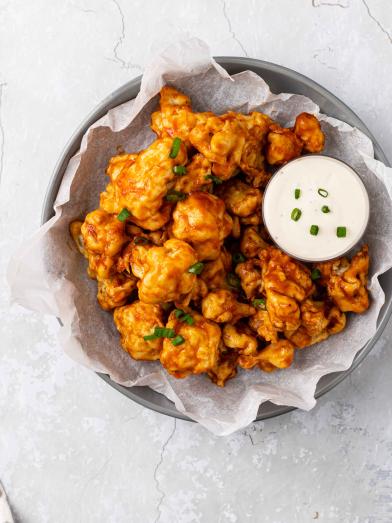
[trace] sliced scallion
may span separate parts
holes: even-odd
[[[171,341],[174,346],[176,346],[180,345],[185,342],[185,340],[182,335],[178,335],[171,340]]]
[[[263,310],[267,309],[266,308],[266,302],[264,298],[260,298],[252,300],[252,305],[256,308]]]
[[[211,180],[214,184],[219,185],[223,183],[223,180],[222,180],[218,177],[214,175],[210,174],[209,174],[205,176],[206,181],[207,180]]]
[[[182,192],[173,190],[172,190],[168,192],[165,197],[166,201],[172,202],[176,202],[184,200],[186,198],[186,194]]]
[[[291,219],[295,221],[298,221],[300,218],[302,214],[302,211],[300,209],[296,208],[294,208],[291,213]]]
[[[321,277],[321,273],[319,269],[315,268],[311,271],[311,278],[313,281],[319,279]]]
[[[299,199],[301,194],[301,190],[298,188],[296,188],[294,192],[295,199]]]
[[[319,188],[318,190],[318,194],[323,197],[326,198],[329,194],[327,190],[322,188]]]
[[[127,218],[128,218],[132,215],[131,214],[126,208],[123,208],[117,216],[117,219],[121,222],[125,222]]]
[[[188,268],[188,272],[193,274],[200,275],[204,268],[204,263],[200,262],[197,262]]]
[[[341,238],[346,237],[347,231],[346,227],[344,226],[339,226],[336,231],[337,237]]]
[[[177,165],[173,167],[173,173],[177,175],[177,176],[181,176],[185,175],[187,171],[186,172],[186,167],[183,165]]]
[[[310,230],[310,234],[316,236],[317,236],[319,231],[319,226],[317,225],[311,225]]]
[[[175,159],[177,156],[180,150],[181,144],[181,139],[178,137],[174,137],[172,145],[169,155],[170,158]]]
[[[322,206],[321,211],[324,213],[329,213],[330,211],[329,207],[327,206]]]

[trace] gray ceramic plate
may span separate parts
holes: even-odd
[[[387,158],[375,139],[365,125],[353,111],[331,93],[310,79],[294,71],[278,65],[254,59],[233,57],[217,57],[217,62],[225,68],[231,75],[246,70],[251,70],[260,75],[269,85],[273,93],[286,92],[306,95],[319,105],[322,112],[346,122],[364,132],[373,141],[376,158],[389,166]],[[53,207],[64,172],[70,158],[76,153],[79,148],[82,136],[90,125],[101,117],[110,109],[135,97],[140,89],[141,76],[127,83],[101,102],[98,106],[79,127],[66,146],[56,166],[46,194],[42,217],[43,224],[53,216]],[[381,284],[384,290],[386,299],[379,317],[377,332],[360,351],[356,356],[352,365],[346,372],[332,373],[323,377],[319,382],[315,394],[317,398],[328,392],[350,374],[368,354],[385,328],[392,311],[392,272],[390,271],[381,277]],[[119,385],[112,381],[107,375],[99,374],[106,382],[129,398],[146,407],[167,415],[183,419],[190,420],[177,410],[172,402],[162,395],[145,386],[128,388]],[[292,407],[280,406],[267,402],[260,406],[256,420],[260,420],[276,416],[294,410]]]

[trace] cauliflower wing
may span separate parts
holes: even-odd
[[[102,309],[109,310],[119,307],[125,304],[128,298],[136,287],[136,279],[132,275],[120,274],[114,274],[108,278],[100,280],[98,280],[98,288],[97,299]]]
[[[139,293],[139,299],[146,303],[160,303],[172,301],[177,301],[181,302],[192,290],[196,281],[196,276],[188,272],[188,269],[197,262],[196,254],[192,247],[183,241],[175,239],[170,239],[165,242],[163,246],[145,246],[139,245],[132,249],[131,253],[130,262],[133,274],[140,279],[137,284]]]
[[[260,252],[269,246],[264,240],[258,233],[257,228],[251,226],[244,229],[240,243],[240,248],[242,253],[248,258],[253,258],[257,257]]]
[[[267,139],[266,158],[268,163],[271,165],[282,165],[293,159],[299,157],[302,151],[303,145],[301,141],[291,129],[281,127],[277,124],[271,124]]]
[[[298,348],[304,348],[324,340],[328,338],[331,334],[335,334],[343,330],[346,324],[346,317],[344,313],[340,311],[337,307],[328,302],[316,301],[307,298],[301,305],[301,325],[295,332],[285,332],[285,336]]]
[[[90,277],[94,278],[103,279],[108,278],[114,270],[116,261],[120,252],[124,245],[128,240],[125,230],[125,225],[114,216],[107,213],[103,210],[98,209],[88,213],[80,229],[80,233],[83,240],[83,245],[89,264],[88,270]]]
[[[315,287],[310,277],[310,271],[299,263],[294,261],[278,249],[273,247],[269,247],[260,252],[260,256],[262,264],[263,283],[266,296],[267,311],[274,326],[279,330],[296,330],[300,325],[300,310],[299,303],[303,301],[314,292]]]
[[[250,369],[257,365],[265,372],[271,372],[277,369],[281,369],[290,367],[294,359],[295,347],[289,340],[282,339],[270,344],[255,355],[247,355],[243,354],[239,357],[238,362],[239,366],[246,369]]]
[[[262,262],[258,259],[251,259],[247,261],[239,264],[238,264],[234,272],[239,276],[241,282],[241,286],[246,295],[247,299],[251,299],[262,292],[263,287],[262,274]]]
[[[333,271],[328,281],[327,288],[329,295],[342,312],[348,312],[363,313],[369,308],[369,297],[367,289],[367,284],[369,265],[369,260],[368,247],[366,244],[352,259],[347,269],[341,274],[337,273]]]
[[[225,386],[226,381],[232,378],[234,378],[237,373],[238,352],[229,350],[221,343],[219,350],[219,356],[218,360],[216,364],[208,373],[208,375],[213,382],[217,385],[221,387]]]
[[[173,345],[172,340],[165,338],[163,344],[163,349],[159,359],[168,372],[177,378],[183,378],[190,374],[198,374],[210,371],[216,367],[218,361],[220,340],[221,340],[221,331],[218,325],[206,319],[201,315],[194,311],[189,310],[188,313],[193,317],[193,324],[190,325],[176,317],[175,310],[170,315],[166,327],[174,329],[177,336],[183,337],[183,342],[177,345]]]
[[[115,177],[111,176],[111,181],[107,187],[105,192],[101,193],[100,202],[100,207],[109,213],[119,213],[124,207],[131,213],[130,220],[137,220],[139,225],[144,226],[143,222],[155,216],[161,208],[164,202],[164,198],[168,191],[175,185],[175,175],[172,168],[176,165],[184,165],[187,160],[187,152],[185,146],[182,142],[177,156],[173,159],[169,156],[173,143],[172,138],[162,138],[154,141],[149,147],[138,154],[136,159],[125,161],[123,168],[115,167],[119,170]]]
[[[229,348],[234,349],[242,356],[252,356],[257,354],[258,344],[257,340],[250,329],[245,325],[241,324],[233,325],[228,323],[224,326],[222,336],[224,345]]]
[[[237,322],[241,318],[253,315],[257,311],[254,307],[237,301],[234,293],[228,290],[218,289],[209,293],[202,301],[202,313],[205,318],[212,320],[218,323],[222,323],[229,322],[233,324]]]
[[[232,228],[232,221],[229,215],[225,211],[225,207],[223,201],[213,195],[203,192],[194,192],[186,199],[177,203],[173,216],[172,232],[175,238],[188,242],[192,245],[197,253],[199,260],[213,260],[219,257],[224,238],[229,234]]]
[[[306,152],[313,153],[317,153],[323,150],[325,143],[325,136],[321,128],[320,123],[314,115],[304,112],[297,116],[293,131],[303,144],[303,147]]]
[[[250,328],[256,332],[258,336],[259,336],[266,341],[274,342],[278,342],[278,332],[272,323],[268,313],[266,310],[258,310],[249,320],[249,324]]]
[[[227,210],[231,213],[240,217],[246,217],[258,211],[261,205],[262,199],[262,194],[260,190],[249,185],[237,179],[233,179],[218,189],[217,194],[224,202]]]
[[[162,338],[146,341],[143,337],[152,334],[155,327],[163,327],[162,311],[159,305],[154,305],[137,301],[131,304],[116,308],[113,315],[115,324],[121,336],[121,343],[125,351],[129,353],[131,357],[137,360],[155,360],[159,359],[162,348],[163,342]]]

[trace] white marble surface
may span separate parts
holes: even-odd
[[[174,420],[146,410],[124,398],[90,372],[78,366],[60,352],[56,338],[59,326],[53,318],[43,318],[8,303],[8,291],[1,280],[0,364],[0,478],[6,490],[17,522],[27,523],[122,522],[142,523],[245,522],[285,523],[314,521],[348,523],[392,522],[392,417],[391,400],[392,360],[389,327],[368,359],[343,383],[321,400],[311,413],[297,412],[252,426],[228,438],[216,438],[197,425]],[[217,55],[246,55],[279,63],[308,75],[338,95],[363,118],[391,159],[390,147],[392,142],[392,0],[180,0],[34,0],[0,0],[0,98],[1,248],[0,267],[2,279],[10,250],[38,226],[46,186],[59,153],[78,123],[104,96],[141,72],[149,56],[164,40],[181,30],[205,39]]]

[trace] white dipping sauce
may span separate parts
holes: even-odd
[[[369,201],[366,189],[359,177],[352,168],[337,159],[320,155],[302,156],[282,167],[271,179],[264,194],[263,205],[263,216],[266,227],[274,242],[290,256],[306,261],[323,261],[341,256],[355,246],[365,231],[369,217]],[[295,222],[291,217],[293,209],[300,209],[301,217]],[[346,237],[337,237],[337,227],[346,227]],[[318,235],[312,235],[309,230],[313,224],[319,226]],[[328,194],[325,198],[318,193],[319,189],[325,190]],[[322,213],[322,206],[327,206],[331,212]],[[299,199],[295,198],[295,189],[300,190]]]

